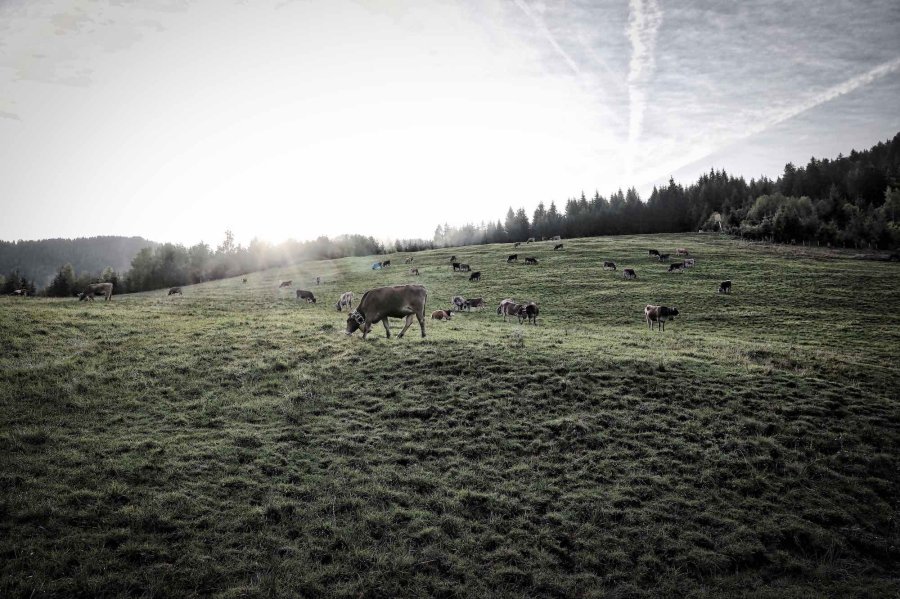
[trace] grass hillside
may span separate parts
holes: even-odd
[[[823,250],[755,245],[709,236],[672,235],[565,240],[565,250],[554,252],[550,243],[459,248],[414,254],[421,276],[411,277],[400,253],[386,271],[371,271],[372,257],[310,263],[184,288],[183,298],[158,292],[113,297],[112,302],[1,298],[0,306],[0,596],[424,597],[895,596],[900,592],[900,530],[898,524],[900,417],[900,273],[896,264],[860,261]],[[386,339],[379,323],[367,340],[343,335],[347,318],[333,307],[340,293],[405,282],[419,282],[429,289],[427,311],[449,307],[452,295],[486,298],[487,310],[455,315],[451,322],[428,321],[424,341],[415,324],[403,339]],[[495,307],[506,297],[539,303],[538,327],[503,321]],[[665,251],[687,246],[698,265],[678,275],[646,256],[650,247]],[[677,307],[681,314],[661,332],[647,330],[642,313],[647,302]],[[480,284],[449,268],[451,253],[483,273]],[[312,289],[320,301],[312,306],[293,299],[295,288]],[[733,279],[733,295],[717,295],[718,282]],[[624,282],[620,271],[630,265],[640,278]],[[603,259],[617,261],[618,273],[601,269]],[[521,264],[525,255],[539,258],[537,267]],[[519,264],[504,263],[517,250]],[[294,289],[276,289],[287,278]]]

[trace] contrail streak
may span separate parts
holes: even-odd
[[[784,109],[774,112],[762,118],[752,125],[732,135],[720,137],[714,140],[714,149],[704,149],[681,155],[679,159],[663,168],[671,174],[681,168],[703,159],[736,142],[760,133],[770,128],[861,87],[869,84],[882,77],[900,69],[900,56],[831,87],[799,103]]]
[[[628,85],[629,107],[628,152],[626,159],[626,171],[629,179],[633,171],[633,163],[642,129],[645,110],[647,103],[646,84],[651,76],[655,65],[654,55],[658,30],[662,20],[662,13],[656,0],[630,0],[629,23],[627,34],[632,46],[632,56],[629,64]]]
[[[541,17],[532,10],[524,0],[515,0],[515,4],[530,18],[538,30],[575,73],[580,76],[581,72],[578,66],[566,52],[562,48],[549,30]]]

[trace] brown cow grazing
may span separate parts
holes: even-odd
[[[109,301],[111,297],[113,289],[113,284],[108,282],[104,283],[89,284],[86,291],[80,294],[79,301],[89,300],[94,302],[94,298],[97,293],[102,293],[106,301]]]
[[[500,303],[497,310],[497,315],[499,315],[503,314],[504,310],[504,306],[508,304],[515,304],[514,300],[510,299],[505,299],[500,302]]]
[[[646,321],[650,329],[653,330],[653,323],[658,323],[659,330],[664,331],[665,322],[669,319],[673,318],[679,314],[678,309],[663,306],[651,305],[647,305],[644,312]]]
[[[626,279],[636,279],[637,277],[635,270],[631,268],[625,268],[623,272],[623,277]]]
[[[674,272],[679,272],[683,273],[685,266],[684,262],[679,262],[681,263],[673,263],[669,265],[668,271],[669,273]]]
[[[170,296],[176,294],[183,295],[183,293],[181,287],[174,287],[170,288],[167,295]]]
[[[469,278],[470,281],[480,281],[481,273],[480,271],[475,271],[477,272],[472,272]]]
[[[465,300],[464,309],[469,310],[476,308],[485,308],[485,303],[483,298],[473,298]]]
[[[451,320],[452,312],[448,310],[437,310],[431,313],[431,319],[444,320]]]
[[[564,249],[564,244],[560,243],[561,244],[556,244],[554,247],[554,251]]]
[[[311,303],[316,304],[316,299],[312,293],[312,292],[304,290],[299,290],[299,288],[296,292],[296,298],[306,300],[307,303]]]
[[[732,280],[727,280],[721,282],[717,293],[730,294],[732,287]]]
[[[514,316],[518,318],[520,311],[525,307],[511,300],[504,300],[498,309],[498,314],[502,313],[504,317],[504,321],[507,321],[507,316]]]
[[[678,255],[685,255],[685,256],[689,255],[688,249],[684,248],[677,248],[675,252],[677,256]]]
[[[532,257],[526,257],[525,260],[525,264],[528,265],[536,265],[538,264],[538,260],[536,258]]]
[[[459,263],[459,270],[462,272],[467,272],[471,271],[470,265],[468,264],[461,263],[460,265]]]
[[[520,325],[525,320],[535,325],[539,311],[537,304],[533,302],[529,302],[527,305],[521,306],[518,314]]]
[[[414,268],[416,267],[410,269],[410,275],[418,276],[420,274],[418,268]]]
[[[518,255],[516,254],[511,254],[513,255],[509,255],[507,259],[507,263],[509,263],[514,262],[518,260]]]
[[[383,322],[387,337],[391,336],[388,321],[388,317],[401,318],[406,317],[406,324],[397,337],[402,338],[407,329],[412,325],[414,315],[420,323],[422,338],[426,336],[424,315],[427,293],[425,287],[420,285],[400,285],[402,286],[384,287],[369,290],[364,294],[356,310],[351,313],[347,321],[347,335],[352,335],[356,330],[361,328],[364,340],[374,324]]]
[[[341,311],[344,306],[348,307],[348,309],[352,310],[353,293],[349,291],[341,294],[341,295],[337,303],[335,304],[337,311]]]
[[[461,266],[462,265],[458,262],[453,262],[452,265],[453,271],[459,271]]]
[[[616,272],[617,268],[615,262],[609,261],[604,261],[603,264],[603,270],[610,269]]]
[[[283,288],[292,286],[292,280],[287,280],[289,281],[284,281],[280,283],[279,288]]]
[[[654,256],[659,257],[660,253],[657,250],[653,249],[649,249],[648,252],[649,256]]]

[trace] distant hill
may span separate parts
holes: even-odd
[[[34,281],[39,288],[48,285],[61,265],[71,263],[75,273],[89,272],[98,273],[107,267],[111,267],[118,272],[123,272],[129,269],[132,260],[141,249],[160,245],[155,242],[139,237],[107,236],[98,236],[86,238],[66,239],[61,238],[27,241],[0,241],[0,274],[6,274],[16,270]]]

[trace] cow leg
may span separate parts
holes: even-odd
[[[389,320],[386,316],[382,321],[385,329],[386,331],[387,338],[391,338],[391,333],[389,327],[388,320]]]
[[[424,304],[423,309],[415,314],[419,322],[421,331],[422,338],[426,338],[425,327],[425,317]],[[449,321],[449,315],[448,318]]]
[[[407,329],[411,326],[413,319],[413,314],[411,314],[406,317],[405,325],[401,331],[398,336],[398,338],[402,338],[404,335]]]

